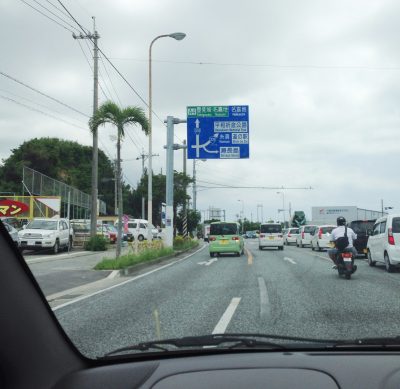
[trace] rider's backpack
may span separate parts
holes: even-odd
[[[336,243],[336,248],[340,251],[344,251],[349,244],[349,240],[347,234],[347,226],[345,226],[345,233],[343,237],[341,237],[337,238]]]

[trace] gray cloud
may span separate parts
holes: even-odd
[[[353,204],[367,208],[379,208],[381,198],[399,209],[397,172],[399,149],[398,129],[399,125],[400,64],[397,46],[399,5],[393,1],[269,1],[136,1],[89,1],[73,0],[64,3],[84,26],[92,28],[91,14],[95,14],[100,35],[100,46],[146,101],[148,90],[147,56],[149,43],[156,35],[177,31],[187,32],[187,38],[180,42],[165,38],[154,45],[153,80],[154,109],[163,121],[167,114],[185,118],[187,105],[213,105],[246,104],[250,105],[250,159],[238,161],[210,161],[198,163],[198,180],[241,186],[314,186],[312,191],[286,190],[286,199],[296,209],[304,209],[308,214],[312,205]],[[2,10],[0,49],[2,53],[0,69],[90,115],[92,108],[92,88],[91,71],[81,50],[71,34],[20,2],[7,0]],[[87,127],[87,119],[36,94],[0,76],[0,94],[34,105],[20,98],[28,98],[47,107],[36,107],[85,128],[79,129],[1,99],[0,108],[0,157],[4,158],[23,141],[38,136],[56,136],[90,145],[91,139]],[[205,210],[209,205],[225,208],[230,219],[242,209],[239,199],[245,200],[245,214],[256,216],[256,204],[263,203],[265,215],[276,218],[282,200],[275,190],[247,189],[207,189],[198,193],[198,207]],[[135,144],[127,136],[123,145],[124,173],[134,185],[140,177],[141,163],[135,160],[142,148],[147,149],[147,140],[139,128],[128,129]],[[155,171],[165,170],[165,127],[154,117],[154,150],[161,155],[153,160]],[[145,106],[107,64],[106,66],[122,104]],[[100,148],[107,148],[111,158],[116,152],[110,136],[116,129],[102,128]],[[106,94],[116,97],[105,70],[101,64],[101,84]],[[176,126],[177,140],[186,138],[185,125]],[[182,156],[180,152],[175,159],[176,169],[182,169]],[[85,42],[81,42],[88,57],[90,53]],[[100,90],[100,102],[106,98]]]

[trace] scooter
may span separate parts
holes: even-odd
[[[351,275],[357,270],[357,266],[354,263],[353,253],[351,252],[343,251],[345,252],[338,252],[336,256],[337,269],[338,271],[339,276],[340,276],[344,275],[346,279],[351,279]]]

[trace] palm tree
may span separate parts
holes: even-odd
[[[116,255],[117,259],[121,255],[122,232],[122,218],[123,204],[122,197],[121,174],[121,160],[120,156],[121,140],[124,136],[124,126],[129,124],[140,125],[147,136],[149,126],[148,121],[142,108],[129,106],[123,109],[122,109],[116,104],[110,101],[108,101],[101,105],[89,122],[89,125],[92,132],[97,131],[98,126],[108,123],[115,125],[117,128],[117,172],[118,204],[118,223],[117,246]]]

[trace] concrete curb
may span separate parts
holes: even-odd
[[[153,265],[158,264],[162,262],[167,261],[170,259],[175,258],[184,253],[187,253],[192,251],[194,252],[202,248],[203,247],[200,243],[198,246],[189,249],[178,251],[173,254],[154,259],[149,261],[130,266],[126,268],[114,271],[119,273],[119,276],[128,276],[136,272],[144,269]],[[112,275],[110,274],[109,278]],[[112,277],[116,277],[116,275]]]

